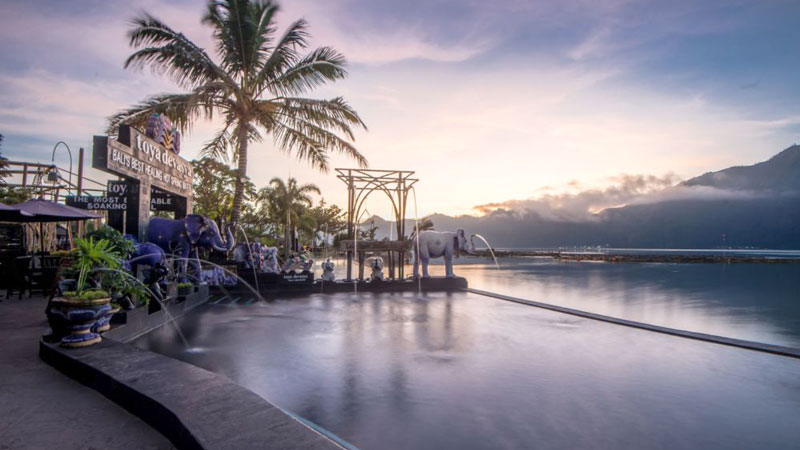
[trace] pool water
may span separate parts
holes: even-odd
[[[358,447],[366,449],[577,448],[687,448],[795,448],[800,439],[800,360],[653,333],[589,320],[468,293],[415,295],[362,293],[322,295],[246,305],[225,300],[198,307],[177,320],[191,347],[184,347],[172,326],[164,326],[134,341],[137,346],[159,352],[225,375],[279,406],[325,428]]]

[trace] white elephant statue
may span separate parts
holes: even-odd
[[[372,271],[370,277],[372,281],[384,281],[385,277],[382,271],[384,266],[383,259],[378,256],[370,258],[369,266]]]
[[[467,240],[464,230],[458,230],[454,232],[423,231],[418,235],[419,251],[417,256],[417,246],[415,241],[413,248],[415,255],[414,260],[413,273],[415,278],[419,278],[419,263],[422,262],[422,276],[426,278],[430,277],[428,270],[430,258],[445,257],[446,277],[455,277],[453,272],[452,261],[454,255],[457,256],[459,252],[473,253],[474,249],[473,239]]]
[[[323,273],[321,277],[323,281],[335,281],[335,277],[334,273],[335,263],[330,259],[332,258],[328,258],[321,264],[323,271]]]

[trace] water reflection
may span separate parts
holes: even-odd
[[[468,279],[471,287],[618,317],[676,328],[800,348],[800,264],[769,265],[765,264],[618,264],[583,262],[554,262],[549,259],[527,258],[501,259],[502,270],[496,270],[485,261],[463,259],[456,272]]]
[[[800,365],[797,360],[646,332],[578,318],[470,294],[432,294],[420,299],[416,295],[363,293],[301,298],[242,307],[200,306],[180,319],[182,329],[192,328],[190,344],[206,350],[198,354],[185,351],[171,328],[164,327],[137,340],[136,345],[156,350],[230,377],[280,406],[322,426],[362,448],[615,448],[791,448],[800,438]],[[597,276],[586,276],[586,287],[597,288]]]

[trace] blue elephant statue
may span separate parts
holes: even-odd
[[[179,275],[185,279],[187,265],[189,257],[193,250],[201,248],[209,249],[226,253],[233,249],[235,242],[230,226],[226,228],[226,239],[223,238],[217,225],[214,221],[207,217],[195,214],[189,214],[183,219],[151,218],[148,229],[147,240],[156,245],[168,253],[179,259],[180,264]],[[199,261],[192,260],[193,269],[199,274]]]
[[[142,265],[150,268],[149,275],[145,281],[151,293],[155,296],[158,301],[163,301],[164,296],[159,284],[160,280],[164,278],[168,272],[166,255],[163,249],[153,243],[145,242],[147,243],[136,244],[135,250],[130,257],[125,263],[126,268],[132,272],[136,277],[138,266]]]

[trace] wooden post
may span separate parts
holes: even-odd
[[[83,164],[84,154],[84,148],[80,146],[79,150],[78,165],[77,196],[80,196],[82,192]]]
[[[358,274],[358,279],[360,280],[364,280],[364,270],[365,256],[365,252],[360,250],[357,255],[359,267]]]

